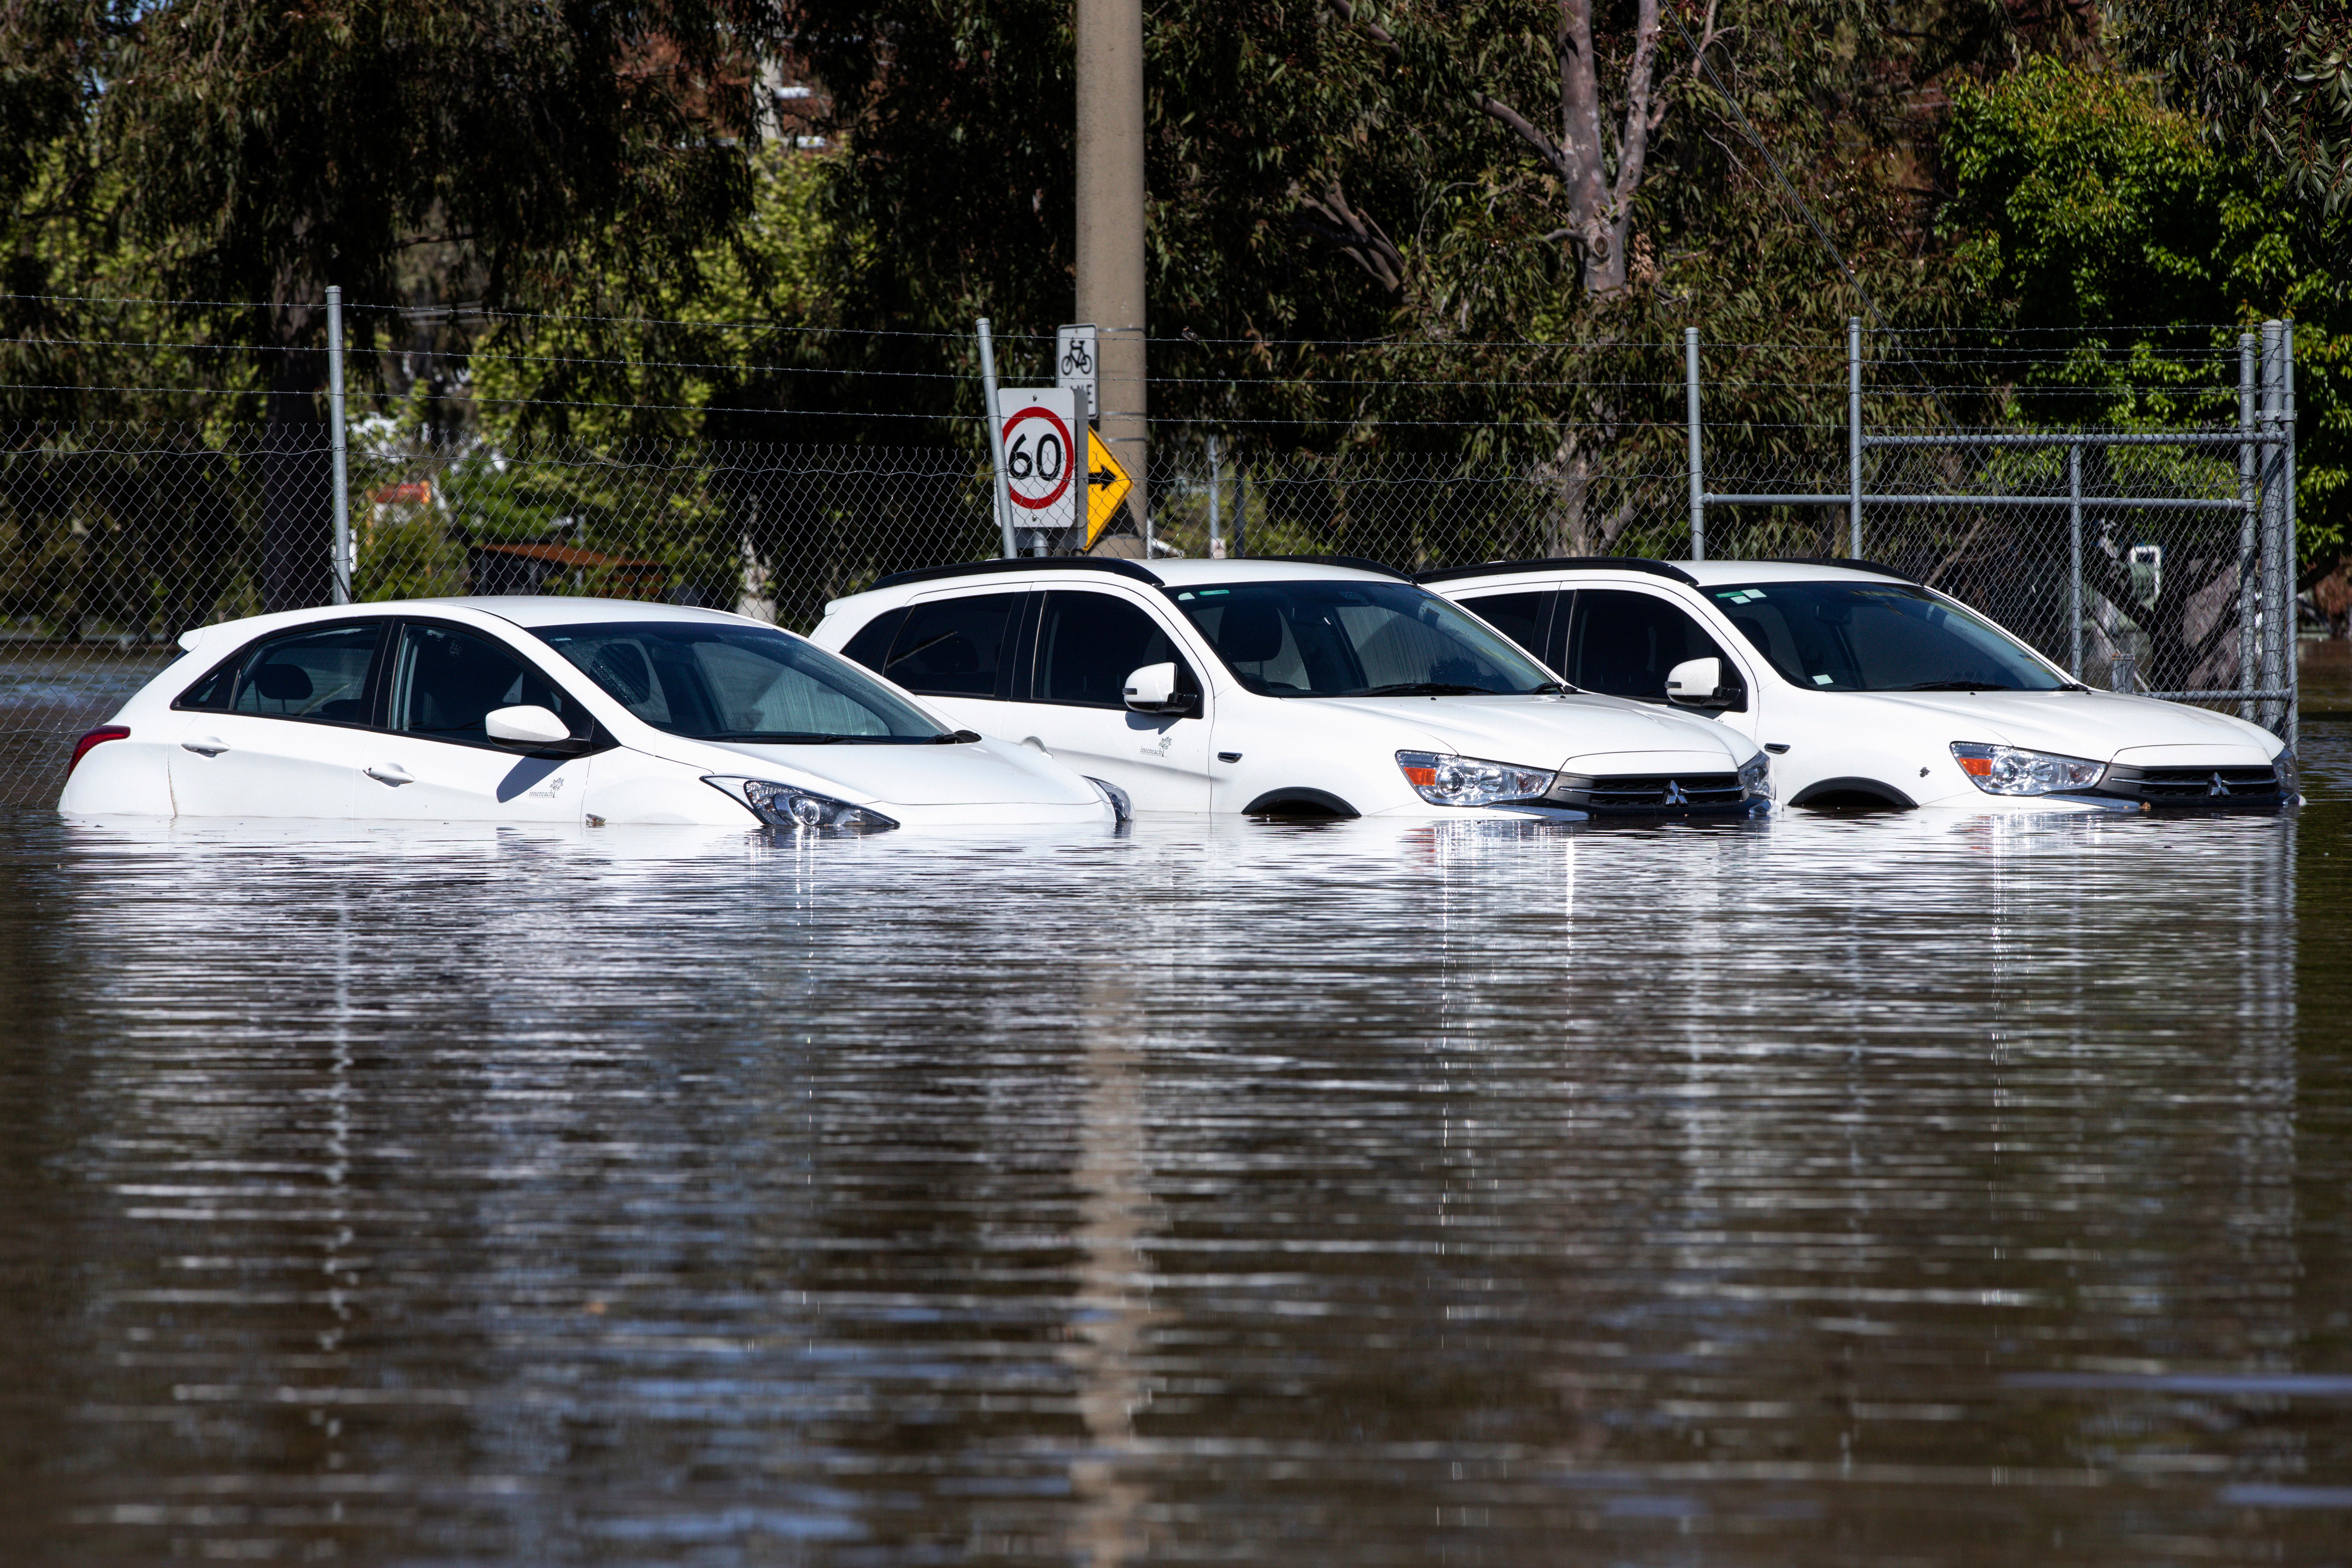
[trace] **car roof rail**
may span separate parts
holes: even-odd
[[[1129,578],[1155,586],[1164,585],[1161,578],[1134,560],[1111,557],[1068,556],[1065,557],[1020,557],[987,560],[913,569],[886,574],[875,580],[866,592],[914,583],[971,575],[989,575],[1033,571],[1057,570],[1099,571]]]
[[[1348,555],[1304,554],[1265,555],[1260,554],[1242,558],[1253,562],[1295,563],[1353,569],[1387,576],[1408,582],[1415,581],[1412,574],[1375,560]]]
[[[1484,575],[1517,574],[1563,569],[1618,569],[1658,575],[1696,586],[1696,579],[1682,568],[1665,561],[1636,557],[1591,557],[1588,556],[1502,561],[1427,571],[1415,574],[1414,581],[1423,584]]]
[[[1790,557],[1775,563],[1800,564],[1842,568],[1888,577],[1906,582],[1915,583],[1918,581],[1912,574],[1886,565],[1861,559],[1835,557]]]

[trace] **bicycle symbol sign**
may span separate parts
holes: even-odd
[[[1099,412],[1096,393],[1098,372],[1097,329],[1091,324],[1066,324],[1056,328],[1055,362],[1057,385],[1076,394],[1077,419],[1085,422]]]
[[[1073,526],[1077,516],[1074,481],[1083,466],[1072,428],[1076,424],[1074,399],[1069,390],[1058,389],[1005,390],[999,393],[1005,487],[1019,528],[1057,530]]]

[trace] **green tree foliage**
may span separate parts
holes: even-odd
[[[71,276],[27,277],[47,263],[131,256],[147,295],[264,303],[199,306],[181,314],[223,343],[251,346],[265,395],[264,597],[273,605],[314,599],[324,557],[320,415],[324,287],[333,281],[360,301],[398,299],[408,258],[429,252],[444,281],[497,303],[531,303],[593,276],[625,291],[690,270],[707,242],[730,230],[749,205],[750,72],[775,26],[767,0],[654,0],[632,5],[533,0],[337,0],[290,7],[249,0],[25,0],[0,12],[0,116],[53,132],[40,152],[0,159],[0,174],[16,195],[16,293],[57,297],[85,291]],[[50,298],[17,310],[19,335],[58,342],[91,337],[75,300]],[[378,319],[361,313],[352,323],[362,347]]]
[[[2264,0],[2259,4],[2189,0],[2133,0],[2124,14],[2121,40],[2126,59],[2161,71],[2179,104],[2200,119],[2217,144],[2243,152],[2266,174],[2281,178],[2294,199],[2321,205],[2330,216],[2352,201],[2352,18],[2339,0]]]
[[[2352,310],[2336,265],[2352,220],[2290,198],[2284,180],[2259,159],[2230,155],[2191,117],[2161,104],[2149,81],[2043,59],[1988,86],[1960,85],[1943,142],[1956,189],[1942,223],[1976,300],[1976,323],[1995,331],[1988,363],[2016,417],[2066,425],[2233,422],[2237,415],[2236,337],[2268,318],[2295,317],[2299,416],[2298,513],[2304,557],[2332,561],[2344,545],[2352,484]]]

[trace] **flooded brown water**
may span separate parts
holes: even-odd
[[[2304,745],[2315,803],[2292,817],[1994,821],[1806,816],[1724,831],[1150,826],[1123,839],[760,841],[587,834],[69,827],[37,810],[0,819],[0,1563],[2089,1563],[2352,1562],[2352,723],[2315,721]]]

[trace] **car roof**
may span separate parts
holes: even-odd
[[[1802,560],[1612,561],[1589,558],[1549,562],[1536,560],[1490,563],[1483,567],[1465,567],[1423,574],[1421,580],[1442,592],[1458,590],[1468,584],[1537,577],[1576,577],[1612,574],[1669,578],[1701,587],[1795,582],[1911,582],[1906,574],[1873,563],[1848,564],[1830,560]]]
[[[575,624],[653,621],[766,625],[727,611],[641,601],[558,595],[479,595],[390,601],[373,601],[271,613],[194,627],[179,639],[181,647],[191,650],[203,644],[351,616],[395,616],[460,608],[483,613],[527,628]]]
[[[1009,592],[1034,585],[1102,585],[1108,581],[1125,580],[1140,586],[1188,587],[1292,581],[1402,582],[1405,574],[1372,565],[1348,565],[1342,558],[1250,558],[1239,559],[1168,558],[1146,562],[1097,557],[1070,557],[975,562],[958,567],[929,568],[886,576],[868,591],[832,601],[825,608],[828,615],[846,609],[878,609],[928,593],[985,583]]]

